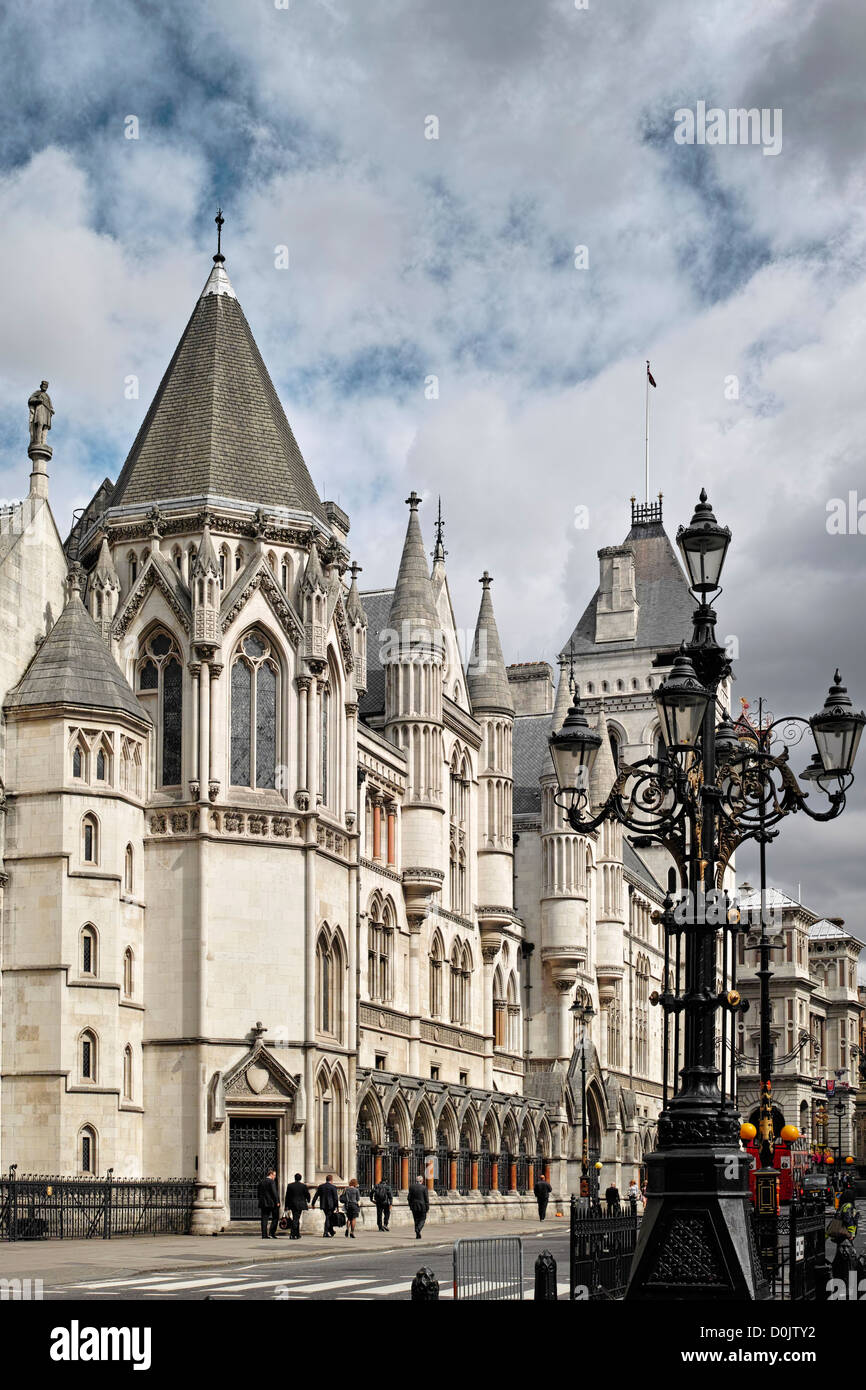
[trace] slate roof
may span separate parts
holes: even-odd
[[[623,868],[641,882],[651,892],[663,898],[666,892],[654,876],[627,836],[623,836],[622,842],[623,850]]]
[[[544,714],[524,715],[515,717],[513,733],[513,815],[541,815],[541,791],[539,785],[539,776],[554,772],[547,740],[553,728],[553,715],[549,712]]]
[[[418,514],[419,500],[412,495],[408,525],[389,617],[391,626],[399,631],[403,622],[410,623],[410,638],[416,629],[425,632],[438,629],[439,623]]]
[[[277,506],[308,512],[327,524],[324,510],[242,309],[221,266],[215,266],[193,311],[125,463],[111,497],[111,506],[152,503],[173,498],[209,495],[265,506]]]
[[[122,714],[148,724],[151,719],[138,701],[113,658],[105,641],[85,609],[77,592],[73,592],[51,632],[38,649],[22,679],[5,700],[6,709],[19,709],[61,704],[85,707],[116,715]]]
[[[624,542],[634,549],[636,594],[639,607],[637,630],[635,639],[595,644],[596,612],[599,594],[598,589],[571,634],[575,655],[603,651],[629,651],[642,648],[661,649],[676,647],[691,634],[695,604],[689,592],[686,578],[673,547],[661,523],[633,524]],[[565,642],[560,659],[567,659],[569,642]]]
[[[363,718],[384,714],[385,706],[385,677],[380,658],[380,632],[389,627],[389,616],[394,594],[392,589],[360,592],[359,596],[367,621],[367,689],[359,702],[359,714]]]

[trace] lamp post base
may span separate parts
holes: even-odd
[[[749,1157],[736,1149],[680,1147],[655,1152],[647,1157],[648,1183],[647,1203],[625,1296],[626,1300],[700,1300],[761,1301],[769,1298],[769,1288],[760,1266],[752,1230],[748,1187]]]

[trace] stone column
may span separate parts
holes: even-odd
[[[479,1153],[473,1152],[470,1156],[471,1169],[470,1184],[470,1190],[473,1192],[478,1192],[479,1186]]]
[[[410,936],[409,947],[409,1026],[410,1030],[408,1056],[409,1062],[409,1073],[414,1076],[419,1075],[420,1063],[420,936],[423,916],[409,916],[408,923]]]
[[[392,867],[396,861],[396,811],[392,803],[387,807],[387,864]]]
[[[199,770],[200,796],[206,797],[210,774],[210,665],[206,660],[201,663],[199,686]]]
[[[494,1031],[492,987],[495,963],[499,950],[499,942],[487,944],[482,943],[482,961],[483,999],[482,1028],[484,1036],[484,1086],[488,1089],[492,1088],[493,1074]]]
[[[381,797],[374,793],[371,797],[373,804],[373,851],[372,855],[373,859],[377,861],[381,860],[381,837],[382,803]]]
[[[206,787],[202,787],[199,771],[199,689],[201,665],[196,660],[188,664],[192,680],[192,767],[191,792],[194,799],[205,798],[207,791]]]
[[[425,1147],[424,1154],[424,1171],[427,1190],[432,1192],[435,1186],[434,1167],[435,1151]]]
[[[406,1149],[400,1149],[399,1153],[400,1167],[400,1191],[407,1191],[409,1184],[409,1157],[410,1151]]]
[[[219,789],[219,783],[216,777],[217,763],[215,745],[215,728],[216,722],[214,717],[215,703],[217,697],[216,684],[223,670],[222,664],[211,661],[210,666],[210,683],[208,707],[209,713],[208,746],[208,794],[211,800],[215,799]],[[204,788],[201,795],[204,796]]]
[[[456,1193],[458,1184],[457,1176],[458,1164],[458,1156],[456,1152],[449,1152],[448,1157],[449,1168],[448,1181],[447,1185],[449,1193]]]
[[[516,1192],[517,1186],[517,1163],[512,1155],[509,1163],[508,1186],[509,1192]]]
[[[307,731],[306,783],[310,799],[310,810],[316,810],[316,798],[319,787],[318,740],[318,723],[320,682],[314,679],[310,684],[308,700]]]
[[[297,785],[298,793],[304,793],[308,790],[307,773],[307,750],[309,707],[309,694],[311,682],[309,677],[299,677],[297,681],[299,696],[298,738],[298,762]]]
[[[531,1193],[534,1186],[535,1178],[535,1166],[534,1161],[530,1160],[527,1163],[527,1191]]]
[[[377,1184],[382,1180],[383,1158],[381,1147],[374,1150],[374,1183]]]
[[[556,978],[554,984],[557,992],[558,1036],[557,1059],[563,1061],[570,1061],[573,1049],[573,1026],[570,1013],[570,998],[575,982],[574,978]]]
[[[490,1188],[492,1192],[498,1192],[499,1188],[499,1161],[498,1157],[491,1157],[491,1175]]]

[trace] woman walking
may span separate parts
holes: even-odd
[[[353,1177],[339,1200],[345,1209],[346,1223],[345,1233],[346,1237],[355,1238],[355,1224],[360,1211],[360,1192],[357,1179]]]

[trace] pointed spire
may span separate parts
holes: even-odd
[[[194,578],[200,575],[212,575],[219,578],[220,574],[220,566],[210,532],[209,524],[205,522],[201,542],[194,561],[192,573]]]
[[[413,491],[407,501],[410,511],[409,522],[389,616],[389,627],[398,629],[403,622],[409,622],[413,628],[438,630],[439,626],[427,564],[427,560],[418,515],[418,507],[422,499]]]
[[[555,732],[561,729],[570,708],[573,690],[570,675],[569,666],[562,657],[559,662],[560,672],[552,718],[552,728]]]
[[[93,583],[105,589],[120,589],[120,581],[111,554],[106,537],[103,536],[96,566],[93,573]]]
[[[616,767],[613,756],[604,706],[602,701],[595,729],[601,737],[601,744],[593,765],[590,781],[590,802],[592,806],[599,806],[608,798],[616,776]]]
[[[443,541],[444,523],[442,516],[441,499],[441,495],[438,499],[438,507],[437,518],[435,523],[436,537],[434,548],[432,555],[434,566],[439,563],[443,563],[447,554]]]
[[[357,581],[357,575],[363,570],[354,560],[350,568],[351,582],[345,605],[348,619],[353,624],[366,626],[367,620],[360,599]]]
[[[320,560],[318,548],[315,538],[312,538],[307,562],[302,581],[302,587],[312,590],[317,587],[326,592],[326,583]]]
[[[473,712],[497,712],[514,713],[514,706],[509,685],[490,592],[491,577],[486,570],[479,581],[482,585],[482,594],[471,657],[467,670],[467,683]]]

